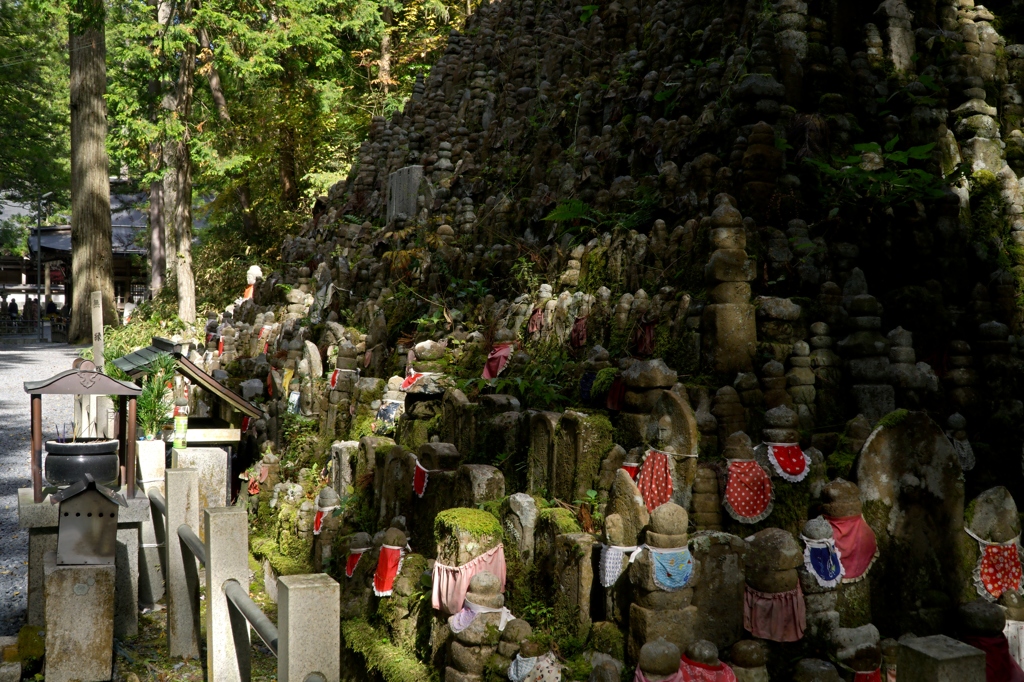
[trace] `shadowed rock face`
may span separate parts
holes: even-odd
[[[955,597],[967,583],[969,568],[965,564],[965,535],[962,530],[964,501],[963,480],[957,455],[941,428],[924,413],[910,412],[890,426],[881,426],[872,433],[860,454],[857,474],[865,518],[874,531],[879,544],[880,558],[871,572],[871,602],[874,622],[882,632],[904,632],[916,627],[919,632],[935,632],[950,620]]]

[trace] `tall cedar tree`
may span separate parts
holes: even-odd
[[[117,325],[118,317],[114,302],[111,217],[110,210],[108,159],[106,147],[107,123],[104,97],[106,90],[106,59],[103,0],[74,0],[69,22],[71,129],[71,170],[72,314],[69,331],[69,340],[76,342],[91,338],[91,292],[98,291],[102,294],[104,324]]]

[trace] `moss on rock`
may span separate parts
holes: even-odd
[[[570,510],[560,507],[543,509],[539,512],[537,526],[538,530],[546,527],[552,529],[556,535],[561,534],[580,533],[582,529],[575,516]]]
[[[445,510],[438,514],[435,520],[435,539],[440,540],[443,534],[452,534],[460,532],[464,532],[478,538],[487,535],[500,536],[502,531],[499,520],[492,514],[482,510],[470,508],[458,507]]]
[[[341,625],[344,644],[349,648],[362,656],[368,671],[379,673],[385,682],[419,682],[437,678],[437,671],[430,669],[405,650],[395,645],[380,631],[374,628],[362,619],[344,620]]]

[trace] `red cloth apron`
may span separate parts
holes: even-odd
[[[395,579],[401,569],[403,548],[394,546],[383,545],[380,550],[377,567],[374,576],[373,585],[375,595],[379,597],[391,596]]]
[[[583,316],[576,319],[572,328],[570,336],[570,345],[574,348],[581,348],[587,343],[587,317]]]
[[[620,467],[628,473],[631,478],[635,481],[640,470],[641,464],[640,463],[629,463],[625,463]]]
[[[749,585],[745,587],[744,610],[744,628],[751,633],[754,637],[779,642],[792,642],[800,640],[803,636],[806,625],[806,608],[799,582],[795,590],[779,593],[765,593],[752,589]]]
[[[488,571],[498,577],[503,592],[505,587],[507,569],[504,554],[503,545],[500,544],[461,566],[450,566],[435,562],[432,574],[432,607],[450,615],[458,613],[463,607],[472,577],[482,571]]]
[[[682,682],[736,682],[736,677],[731,667],[723,663],[713,666],[691,660],[684,653],[681,657],[680,671]]]
[[[683,674],[681,670],[678,670],[673,674],[661,681],[663,682],[684,682]],[[633,682],[650,682],[639,666],[635,670]]]
[[[878,554],[877,542],[873,531],[866,523],[861,515],[847,517],[825,517],[832,527],[836,546],[845,571],[843,582],[854,582],[862,578],[870,568]]]
[[[492,379],[497,377],[504,368],[512,352],[512,343],[496,344],[489,355],[484,367],[482,375],[483,379]]]
[[[423,375],[423,373],[419,373],[411,372],[405,379],[401,385],[401,390],[406,390],[418,381]]]
[[[424,467],[421,464],[418,459],[415,462],[415,468],[413,480],[413,490],[418,497],[423,498],[428,480],[429,471]]]
[[[854,682],[882,682],[881,670],[880,668],[871,672],[855,672],[854,677]]]
[[[671,500],[673,491],[670,457],[665,453],[653,449],[648,451],[648,454],[641,467],[640,473],[637,479],[637,485],[642,495],[648,511],[652,511],[662,504]]]
[[[623,404],[624,396],[626,388],[625,384],[621,377],[617,375],[614,379],[606,399],[606,408],[615,411],[621,411]]]
[[[779,476],[790,482],[800,482],[808,475],[810,466],[810,459],[796,443],[766,443],[769,458]]]
[[[1003,634],[996,636],[983,637],[973,636],[962,637],[964,642],[985,652],[986,656],[986,682],[1024,682],[1024,671],[1011,656],[1007,639]]]
[[[350,549],[347,557],[346,566],[346,577],[351,578],[363,554],[368,551],[365,547],[364,549]]]
[[[728,460],[727,483],[723,503],[726,510],[733,518],[742,523],[755,523],[769,516],[773,508],[773,492],[769,476],[755,460]]]

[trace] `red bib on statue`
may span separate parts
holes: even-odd
[[[730,460],[728,464],[727,481],[723,505],[731,516],[742,523],[756,523],[770,515],[773,505],[773,494],[771,481],[766,471],[755,460]]]

